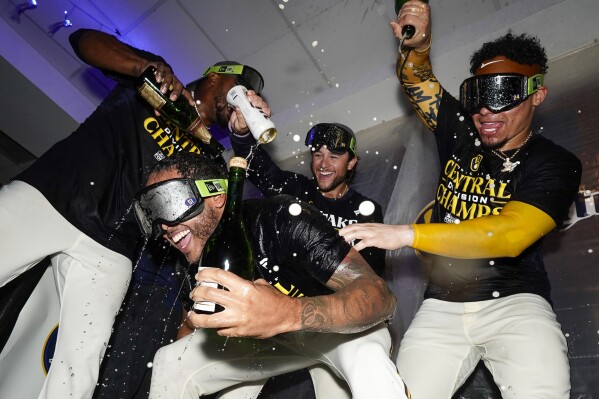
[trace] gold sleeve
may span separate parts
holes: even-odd
[[[460,222],[459,224],[434,223],[430,224],[414,224],[414,241],[412,247],[417,250],[430,253],[454,258],[469,259],[500,257],[514,257],[519,255],[528,247],[554,229],[556,225],[553,219],[543,211],[531,205],[517,201],[512,201],[507,203],[498,215],[491,215]]]
[[[430,130],[434,131],[436,127],[438,110],[443,89],[433,73],[429,53],[430,49],[420,52],[415,50],[411,50],[399,53],[396,68],[396,73],[404,90],[417,113],[424,123],[428,126]]]

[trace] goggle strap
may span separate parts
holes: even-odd
[[[217,65],[219,66],[214,66],[208,67],[205,71],[202,76],[204,76],[211,72],[215,73],[226,74],[231,74],[240,75],[243,73],[244,65]]]
[[[541,74],[537,74],[527,79],[527,94],[529,95],[535,93],[538,89],[538,88],[542,86],[544,81],[544,76]]]
[[[195,184],[198,189],[200,194],[202,198],[209,197],[219,195],[227,192],[228,183],[227,179],[211,179],[209,180],[195,180]]]

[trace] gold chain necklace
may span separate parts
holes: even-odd
[[[349,190],[349,185],[346,184],[345,189],[335,197],[332,199],[336,199],[335,200],[344,196]],[[324,193],[321,190],[321,195],[325,196],[326,197]]]
[[[523,143],[512,155],[508,157],[503,151],[499,150],[490,150],[498,157],[505,162],[502,163],[503,168],[500,172],[512,172],[521,161],[512,162],[511,159],[515,158],[520,151],[527,143],[532,136],[532,131],[530,131],[527,137]]]

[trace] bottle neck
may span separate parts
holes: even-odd
[[[243,168],[231,166],[229,170],[227,197],[224,213],[224,217],[241,217],[242,213],[244,183],[246,175],[246,170]]]

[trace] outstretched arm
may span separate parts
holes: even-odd
[[[74,50],[78,57],[88,64],[97,68],[132,77],[139,77],[151,64],[157,68],[156,76],[158,83],[162,82],[161,89],[163,93],[170,91],[170,99],[175,100],[181,93],[185,93],[185,97],[193,104],[191,95],[180,81],[173,73],[169,65],[164,62],[149,59],[143,56],[143,52],[132,47],[120,41],[115,37],[100,31],[85,29],[80,29],[70,35],[69,39]]]
[[[398,249],[406,246],[425,252],[454,258],[471,259],[495,257],[515,257],[535,242],[554,229],[556,225],[553,219],[547,214],[534,206],[518,201],[511,201],[504,207],[499,215],[486,216],[453,224],[438,223],[410,225],[356,224],[345,227],[339,233],[348,241],[355,239],[362,239],[354,248],[359,250],[368,246],[374,246],[386,249]]]
[[[319,296],[295,298],[284,295],[262,279],[251,282],[244,280],[229,272],[214,268],[205,268],[195,276],[198,281],[213,281],[227,287],[229,291],[197,286],[191,295],[194,301],[204,300],[216,302],[225,307],[225,311],[212,315],[190,314],[189,321],[194,327],[217,328],[220,335],[266,338],[283,333],[300,330],[321,332],[352,333],[362,331],[390,317],[394,312],[396,300],[384,281],[375,274],[357,251],[352,249],[339,265],[327,283],[328,287],[336,291],[332,294]]]

